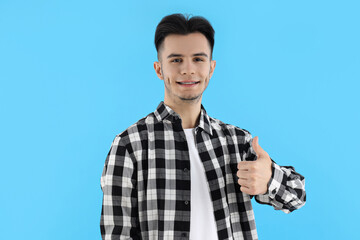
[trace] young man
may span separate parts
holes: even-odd
[[[203,94],[215,69],[216,63],[212,58],[214,39],[214,31],[209,22],[201,17],[187,18],[179,14],[165,16],[156,28],[155,43],[158,54],[158,62],[153,63],[157,76],[165,83],[165,97],[154,112],[143,118],[115,137],[104,166],[101,184],[104,195],[101,218],[101,231],[103,239],[207,239],[258,239],[251,202],[253,195],[258,203],[271,205],[276,209],[288,213],[305,205],[304,178],[291,167],[281,167],[271,160],[269,156],[259,145],[257,136],[253,139],[248,131],[220,121],[208,116],[201,102]]]

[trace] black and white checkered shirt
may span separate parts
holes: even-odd
[[[189,239],[190,225],[191,197],[190,160],[186,137],[182,127],[180,116],[161,101],[156,111],[143,118],[115,137],[105,163],[101,181],[101,185],[103,192],[103,201],[100,226],[103,239]],[[204,169],[213,206],[218,236],[219,239],[258,239],[250,196],[241,192],[238,184],[237,165],[239,161],[251,161],[256,160],[256,155],[251,145],[251,136],[248,131],[222,122],[208,116],[202,104],[199,125],[195,128],[196,144]],[[268,194],[254,196],[257,202],[271,205],[276,209],[287,213],[299,208],[305,204],[304,177],[294,171],[293,167],[282,167],[273,162],[272,167],[273,172],[268,187]]]

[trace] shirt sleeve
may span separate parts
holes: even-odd
[[[101,186],[103,193],[103,199],[101,215],[100,227],[102,238],[103,240],[114,239],[137,239],[138,227],[138,221],[136,181],[136,171],[134,171],[134,164],[127,149],[121,142],[121,138],[117,135],[113,142],[107,157],[105,163],[101,179]]]
[[[286,213],[289,213],[295,210],[301,208],[305,204],[306,200],[305,183],[305,179],[303,176],[296,172],[294,168],[290,166],[280,166],[272,160],[272,176],[269,182],[268,187],[268,191],[266,194],[254,196],[256,201],[262,204],[266,204],[271,205],[277,210],[281,210]]]
[[[289,213],[295,210],[300,208],[304,205],[306,201],[305,182],[305,178],[300,174],[296,172],[292,166],[280,166],[272,160],[272,175],[269,181],[268,185],[268,189],[267,193],[260,195],[256,195],[255,199],[258,203],[271,205],[277,210],[281,210],[286,213]],[[250,141],[250,147],[247,154],[247,158],[252,159],[256,158],[256,154],[251,145],[252,141],[251,134],[245,138]]]

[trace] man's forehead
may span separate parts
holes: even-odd
[[[165,37],[163,44],[162,49],[165,53],[169,53],[169,52],[173,53],[182,54],[190,54],[190,55],[202,52],[209,54],[211,50],[210,45],[207,39],[203,34],[199,33],[192,33],[185,35],[175,34],[171,34]]]
[[[186,55],[179,53],[171,53],[165,57],[169,58],[180,57],[185,57]],[[207,57],[208,59],[209,55],[204,52],[198,52],[196,53],[191,54],[191,56],[198,56]]]

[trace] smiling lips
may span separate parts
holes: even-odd
[[[201,81],[193,81],[189,80],[191,81],[185,81],[177,82],[178,84],[183,86],[185,87],[189,87],[194,86],[200,82]]]

